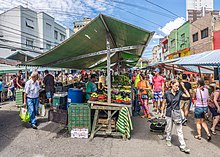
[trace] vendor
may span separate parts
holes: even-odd
[[[89,100],[92,93],[97,91],[97,87],[95,83],[97,78],[98,77],[94,74],[91,75],[91,80],[87,82],[89,83],[86,84],[86,100]]]

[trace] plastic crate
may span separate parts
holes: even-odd
[[[17,107],[23,106],[23,90],[19,89],[17,90],[16,91],[16,106],[19,106]]]
[[[65,106],[66,109],[67,103],[67,96],[54,96],[53,99],[53,106],[56,107],[61,106]]]
[[[73,128],[88,128],[89,131],[91,131],[91,112],[90,105],[86,103],[84,104],[70,104],[68,107],[68,128],[70,132],[72,129]]]

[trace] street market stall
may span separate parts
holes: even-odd
[[[110,65],[116,63],[120,62],[124,62],[126,66],[131,66],[135,64],[142,55],[145,48],[148,44],[154,33],[142,29],[131,25],[108,16],[101,14],[93,20],[87,25],[78,32],[58,46],[49,51],[43,55],[39,56],[32,60],[23,64],[23,65],[28,66],[58,67],[60,68],[83,69],[88,69],[107,65],[107,102],[99,103],[90,101],[87,103],[91,103],[91,109],[96,109],[95,114],[91,136],[91,140],[95,134],[96,134],[100,127],[96,128],[96,125],[98,121],[98,115],[97,115],[100,110],[104,110],[107,114],[107,123],[108,129],[104,131],[104,135],[112,135],[111,125],[112,115],[120,109],[119,115],[124,113],[125,110],[121,110],[125,107],[132,107],[129,104],[125,105],[114,103],[111,102],[111,86]],[[125,135],[122,129],[118,129],[121,134]],[[129,130],[133,128],[130,126]]]

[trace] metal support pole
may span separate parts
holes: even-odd
[[[27,66],[25,66],[25,78],[26,82],[28,78],[27,75]],[[27,62],[27,55],[25,55],[25,62]]]
[[[200,66],[198,66],[199,74],[200,79],[201,77],[201,71]]]
[[[111,55],[110,48],[110,37],[108,32],[106,32],[106,41],[107,55],[107,84],[108,82],[107,86],[108,100],[109,105],[111,102],[111,75],[110,70],[111,66],[110,68],[111,60],[110,53]]]

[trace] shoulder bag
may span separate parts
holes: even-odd
[[[172,107],[171,116],[172,119],[175,124],[181,124],[182,123],[182,119],[181,110],[179,109],[180,110],[175,110],[175,107],[178,105],[176,105]],[[173,102],[173,98],[171,98],[171,105]]]

